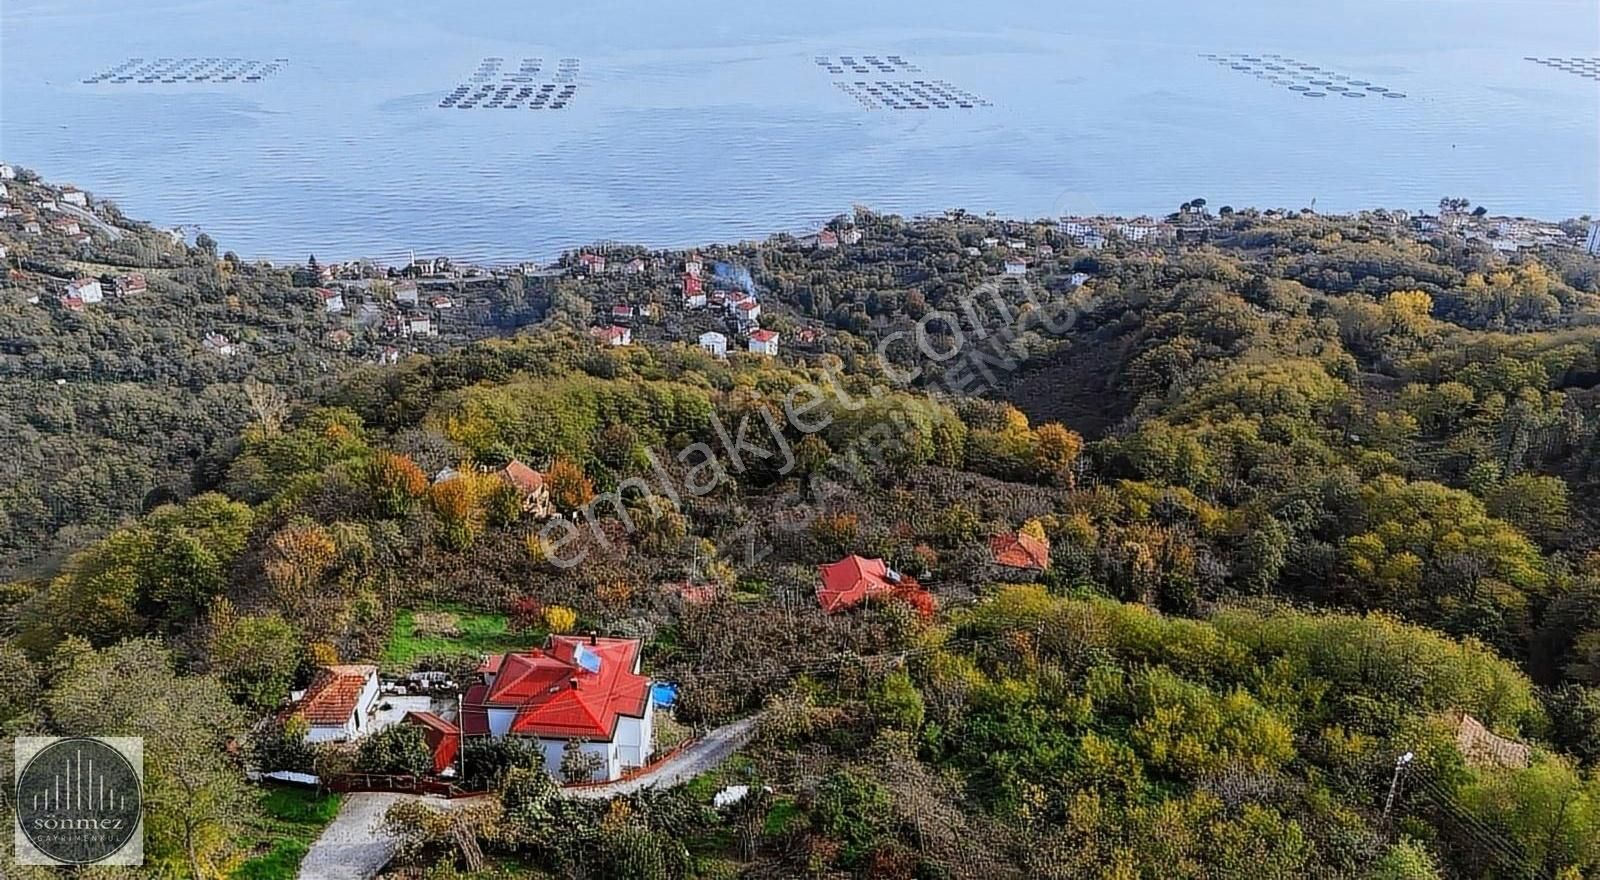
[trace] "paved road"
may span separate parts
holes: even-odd
[[[114,241],[121,240],[124,234],[122,230],[107,223],[92,213],[64,201],[58,201],[57,206],[64,212],[72,215],[78,219],[89,223],[97,228]]]
[[[701,739],[650,771],[639,776],[623,781],[599,786],[563,789],[565,795],[577,798],[600,799],[629,794],[647,787],[670,788],[684,783],[718,765],[749,740],[754,733],[756,720],[752,716],[712,730]]]
[[[474,803],[475,797],[449,800],[402,793],[367,792],[346,794],[339,813],[310,848],[302,863],[298,876],[302,880],[371,880],[392,857],[397,843],[380,829],[384,814],[393,803],[417,798],[444,809]],[[679,785],[715,767],[752,738],[756,720],[753,716],[715,729],[662,764],[637,778],[601,786],[562,789],[567,797],[601,799],[632,793],[649,786],[668,788]]]

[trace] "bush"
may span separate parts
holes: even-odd
[[[431,774],[433,761],[432,754],[425,740],[423,728],[408,724],[397,724],[372,735],[361,743],[356,760],[356,769],[368,773],[421,776]]]

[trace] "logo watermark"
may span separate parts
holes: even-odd
[[[15,817],[14,837],[16,862],[31,865],[138,865],[143,863],[143,766],[142,739],[126,737],[19,737],[15,743],[16,787],[14,793]]]

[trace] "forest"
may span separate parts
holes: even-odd
[[[310,349],[328,319],[300,305],[306,284],[292,269],[243,268],[203,247],[178,247],[142,318],[60,315],[18,305],[33,275],[13,271],[0,336],[33,340],[45,365],[75,353],[96,377],[138,358],[144,372],[51,396],[49,381],[7,382],[8,455],[30,478],[5,490],[9,539],[54,542],[0,588],[3,731],[145,736],[148,875],[267,877],[278,814],[245,770],[416,765],[417,740],[385,735],[344,756],[306,752],[278,710],[322,665],[373,661],[391,675],[434,669],[465,677],[490,651],[585,631],[642,640],[647,674],[679,688],[670,726],[681,735],[752,717],[755,735],[734,757],[686,785],[600,800],[568,798],[537,754],[468,742],[468,773],[490,793],[449,812],[409,801],[384,820],[399,840],[395,877],[693,878],[1585,878],[1600,869],[1600,260],[1556,247],[1510,256],[1446,233],[1416,234],[1390,216],[1229,211],[1197,242],[1078,247],[1053,225],[955,215],[919,221],[858,211],[859,244],[824,252],[785,236],[695,254],[748,267],[783,354],[712,356],[684,330],[703,318],[676,314],[626,347],[598,347],[586,329],[615,303],[674,305],[677,253],[659,278],[573,273],[554,284],[547,317],[509,336],[415,353],[391,364]],[[268,359],[218,371],[153,316],[216,309],[274,328]],[[881,559],[923,585],[832,615],[817,606],[818,566],[852,554]],[[560,554],[495,471],[514,459],[535,465],[573,528]],[[1049,548],[1038,571],[996,565],[994,539],[1021,533]],[[1024,281],[1003,280],[995,238],[1036,253]],[[171,493],[130,503],[122,486],[157,484]],[[749,447],[730,446],[727,426],[758,425]],[[693,494],[658,487],[694,485],[715,462],[718,479]],[[36,511],[48,495],[72,498],[48,521]],[[719,808],[712,795],[733,784],[749,793]]]

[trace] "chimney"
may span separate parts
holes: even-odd
[[[575,690],[579,688],[579,683],[577,677],[569,678],[569,685],[571,689]]]
[[[589,638],[589,643],[592,647],[597,645],[597,632],[594,630],[590,630],[588,634]]]

